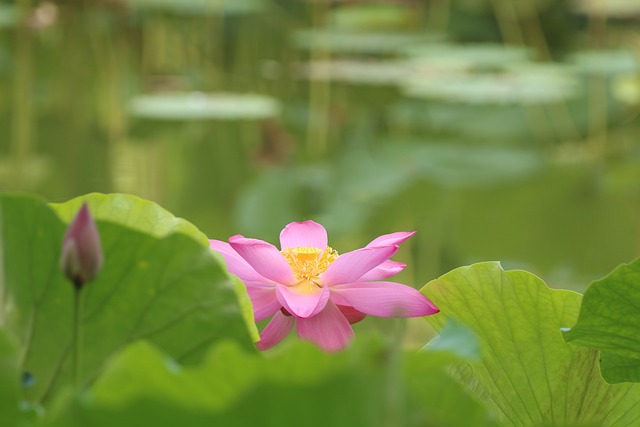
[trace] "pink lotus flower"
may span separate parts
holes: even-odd
[[[399,250],[399,245],[416,232],[399,232],[380,236],[363,248],[340,255],[328,245],[327,233],[323,226],[312,221],[290,223],[280,233],[281,250],[266,242],[237,235],[230,238],[228,243],[216,240],[210,240],[210,247],[218,252],[225,258],[229,271],[240,278],[246,286],[253,305],[255,322],[273,317],[260,335],[258,349],[265,350],[277,344],[288,335],[295,322],[299,338],[314,342],[326,351],[337,351],[343,349],[353,336],[352,324],[361,320],[367,315],[386,317],[416,317],[434,314],[439,311],[432,302],[414,288],[393,282],[380,281],[401,272],[406,265],[388,259]]]

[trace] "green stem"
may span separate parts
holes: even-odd
[[[81,390],[81,360],[82,338],[81,332],[83,312],[83,296],[81,287],[76,286],[74,289],[74,305],[73,328],[73,382],[76,390]]]

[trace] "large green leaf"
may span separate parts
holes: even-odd
[[[133,195],[121,194],[108,194],[92,193],[80,196],[63,203],[55,203],[49,204],[62,220],[67,223],[71,221],[83,203],[87,203],[94,218],[118,223],[157,237],[163,237],[169,234],[179,232],[190,236],[208,247],[208,238],[192,224],[182,218],[178,218],[157,204]]]
[[[452,318],[464,324],[473,330],[481,343],[482,359],[477,363],[469,363],[460,369],[459,374],[475,391],[509,425],[562,425],[584,423],[608,426],[630,426],[640,418],[640,388],[632,385],[607,385],[598,372],[596,351],[576,348],[564,342],[560,329],[575,324],[580,304],[580,295],[569,291],[549,289],[538,277],[523,271],[504,271],[498,263],[481,263],[466,267],[459,268],[427,284],[422,290],[441,309],[441,313],[429,318],[436,328],[440,329],[447,319]]]
[[[181,233],[189,236],[208,247],[208,238],[194,225],[184,219],[176,217],[171,213],[155,203],[132,195],[124,194],[108,194],[93,193],[81,196],[63,203],[55,203],[50,205],[62,220],[67,223],[71,221],[80,207],[85,201],[88,205],[94,218],[117,223],[157,237],[164,237],[173,233]],[[242,308],[242,314],[254,340],[258,341],[258,332],[254,322],[252,305],[243,284],[234,278],[234,290]],[[214,256],[222,259],[216,252]]]
[[[580,345],[597,348],[603,352],[602,363],[603,376],[610,382],[640,381],[640,337],[638,333],[640,326],[640,258],[631,263],[621,265],[604,278],[591,284],[585,294],[577,324],[569,331],[565,335],[566,340]]]
[[[83,383],[92,382],[103,366],[104,362],[132,342],[143,338],[152,342],[176,359],[187,363],[199,360],[210,344],[221,338],[234,338],[248,347],[252,347],[250,336],[242,316],[233,283],[221,263],[209,250],[183,234],[173,234],[159,238],[113,223],[98,221],[105,258],[104,268],[98,278],[83,289],[85,308],[82,326],[83,348],[81,370]],[[70,350],[73,300],[73,289],[60,272],[58,261],[65,226],[48,206],[34,199],[4,196],[0,200],[0,229],[3,237],[2,260],[5,272],[1,292],[0,317],[9,333],[17,339],[20,349],[20,368],[34,376],[35,383],[23,393],[28,401],[46,402],[55,390],[70,383]]]
[[[567,340],[582,345],[593,347],[626,357],[640,358],[640,336],[638,332],[640,325],[640,259],[631,263],[621,265],[604,278],[591,284],[585,293],[584,299],[577,322],[565,336]]]
[[[136,117],[162,121],[175,121],[210,120],[214,119],[223,120],[258,120],[275,117],[279,114],[280,106],[277,100],[266,96],[251,94],[211,93],[191,92],[172,92],[170,93],[163,93],[139,95],[132,100],[129,108],[132,115]]]
[[[609,383],[632,382],[640,382],[640,359],[626,357],[611,353],[601,353],[600,360],[600,367],[603,378]]]

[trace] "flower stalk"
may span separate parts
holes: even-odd
[[[82,328],[83,306],[83,296],[82,287],[74,286],[74,309],[72,331],[73,331],[72,344],[73,385],[77,390],[81,390],[82,377],[81,366],[82,362],[81,358],[82,346]]]
[[[72,352],[73,384],[77,390],[81,390],[82,378],[81,368],[82,364],[81,354],[82,350],[82,328],[84,291],[85,285],[94,279],[102,269],[103,261],[103,255],[97,226],[85,202],[80,209],[65,233],[60,260],[61,269],[67,278],[73,284],[74,295],[72,329]]]

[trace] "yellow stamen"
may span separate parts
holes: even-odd
[[[293,248],[284,248],[281,252],[290,266],[295,277],[299,283],[306,282],[310,289],[312,284],[318,286],[319,275],[324,272],[338,257],[338,252],[327,246],[324,250],[312,247],[298,247]]]

